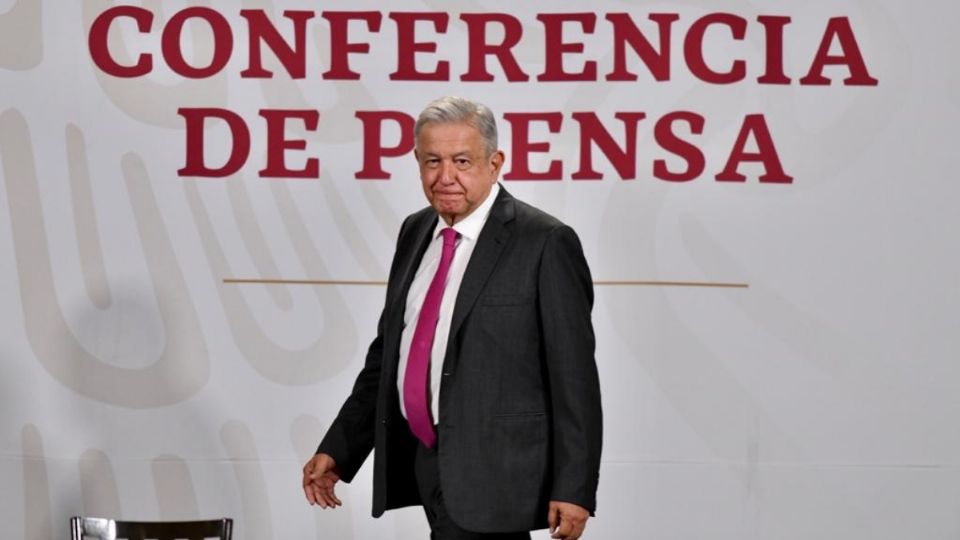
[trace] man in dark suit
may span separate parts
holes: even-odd
[[[430,103],[416,123],[416,155],[424,192],[431,206],[407,217],[400,230],[378,329],[352,391],[311,460],[304,467],[303,485],[307,501],[325,508],[341,505],[333,489],[338,480],[351,481],[370,452],[374,450],[374,517],[388,509],[423,504],[434,540],[530,538],[528,531],[549,526],[554,538],[578,539],[595,508],[602,435],[602,418],[591,314],[593,295],[590,273],[575,231],[551,216],[512,197],[497,181],[505,156],[498,148],[495,119],[487,107],[459,98],[445,97]]]

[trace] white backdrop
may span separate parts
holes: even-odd
[[[300,471],[349,389],[373,332],[385,289],[377,285],[276,285],[223,283],[230,278],[384,281],[401,219],[423,205],[412,155],[383,160],[391,180],[356,180],[363,158],[358,110],[396,110],[415,115],[430,98],[453,93],[485,101],[495,112],[560,111],[565,115],[559,134],[536,127],[530,140],[550,142],[550,153],[531,155],[535,171],[563,159],[562,181],[505,183],[513,194],[558,216],[578,230],[597,281],[672,281],[746,284],[746,288],[599,284],[594,312],[605,417],[605,438],[597,517],[588,523],[588,539],[955,539],[960,537],[960,303],[955,125],[960,118],[959,4],[943,1],[577,2],[540,6],[501,1],[320,3],[303,1],[215,2],[234,30],[234,54],[220,75],[191,81],[172,72],[160,56],[160,30],[169,15],[196,2],[141,2],[156,15],[153,32],[140,35],[129,21],[111,32],[110,50],[125,63],[144,50],[157,56],[151,75],[129,79],[112,78],[94,65],[86,42],[91,22],[113,4],[105,1],[0,0],[0,471],[0,520],[8,538],[66,538],[68,516],[82,514],[151,520],[233,516],[238,538],[415,539],[428,534],[419,508],[370,518],[371,468],[339,491],[345,507],[333,512],[308,507],[300,490]],[[329,27],[319,14],[309,22],[306,78],[243,79],[248,57],[242,8],[264,8],[286,36],[282,9],[381,11],[380,32],[357,28],[350,40],[371,43],[371,53],[350,55],[360,81],[329,81],[319,75],[329,67]],[[251,162],[227,179],[180,178],[186,136],[176,107],[223,107],[251,124]],[[524,37],[513,53],[532,81],[510,84],[490,59],[493,83],[462,82],[468,44],[459,12],[509,12],[524,23]],[[628,12],[657,44],[649,13],[675,13],[670,81],[655,81],[634,58],[635,82],[605,82],[613,58],[607,12]],[[647,112],[638,129],[637,179],[624,182],[601,152],[593,150],[600,181],[574,181],[580,141],[573,111],[593,111],[622,145],[621,111]],[[322,173],[319,180],[258,178],[267,139],[259,108],[317,109],[322,116],[315,134],[292,128],[287,137],[308,139],[306,150],[287,153],[291,166],[318,156]],[[423,29],[422,40],[439,42],[439,53],[421,53],[421,70],[449,59],[451,81],[392,81],[397,36],[388,11],[445,11],[451,14],[446,34]],[[600,81],[537,83],[546,54],[537,12],[600,13],[592,35],[571,26],[566,40],[585,42],[585,52],[567,56],[567,70],[597,59]],[[706,118],[702,135],[678,131],[705,154],[706,171],[690,182],[667,182],[651,176],[653,159],[683,164],[653,141],[655,119],[682,109]],[[743,165],[746,182],[715,182],[747,114],[763,114],[791,184],[760,183],[758,163]],[[733,40],[724,28],[708,31],[704,56],[720,70],[736,57],[747,61],[747,79],[725,86],[694,78],[683,59],[683,35],[700,16],[715,11],[733,13],[749,21],[744,41]],[[831,17],[848,17],[875,86],[844,86],[845,66],[826,67],[830,86],[800,86]],[[764,67],[762,14],[792,17],[784,32],[786,85],[757,84]],[[192,25],[183,42],[187,59],[209,57],[211,39],[201,25]],[[220,125],[206,131],[209,161],[226,159],[227,131]],[[501,121],[502,146],[510,153],[510,129]]]

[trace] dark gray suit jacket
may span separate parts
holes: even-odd
[[[440,480],[447,512],[462,528],[479,532],[531,530],[545,527],[549,500],[572,502],[594,512],[602,439],[602,418],[591,314],[593,295],[590,273],[575,232],[551,216],[516,199],[501,189],[469,261],[455,304],[439,396],[438,441]],[[413,471],[413,456],[417,443],[400,411],[396,378],[407,293],[438,218],[430,206],[408,217],[401,227],[377,334],[351,393],[317,450],[335,458],[343,481],[350,482],[370,452],[375,449],[373,515],[378,517],[386,510],[420,503]]]

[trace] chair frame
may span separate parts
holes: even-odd
[[[106,518],[84,517],[71,517],[71,540],[83,540],[86,536],[102,540],[116,540],[120,539],[135,540],[205,540],[211,538],[222,540],[231,540],[233,519],[227,518],[191,521],[167,521],[159,522],[115,520]]]

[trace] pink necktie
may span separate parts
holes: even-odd
[[[404,404],[408,422],[413,433],[428,448],[432,448],[436,440],[436,436],[429,403],[428,392],[429,369],[434,337],[447,276],[454,254],[456,240],[459,235],[454,229],[448,227],[441,231],[443,238],[443,249],[439,265],[422,304],[407,361],[404,382]]]

